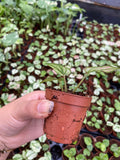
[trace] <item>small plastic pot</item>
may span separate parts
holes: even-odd
[[[103,119],[103,123],[100,129],[99,130],[102,134],[106,135],[110,135],[112,132],[112,127],[106,125],[106,123]],[[103,132],[102,127],[104,127],[104,131]]]
[[[47,89],[46,92],[46,99],[50,100],[54,102],[54,109],[52,113],[45,121],[44,131],[46,134],[48,139],[49,139],[58,143],[67,144],[71,144],[75,141],[79,139],[78,138],[83,122],[86,112],[89,107],[91,102],[91,98],[89,97],[76,95],[59,91],[50,89]]]
[[[107,139],[101,136],[97,136],[95,140],[95,143],[100,142],[101,142],[105,139]],[[96,153],[97,152],[99,153],[102,152],[100,149],[95,146]],[[109,145],[106,149],[107,150],[103,153],[107,153],[109,149]]]
[[[75,148],[76,152],[75,158],[78,153],[75,145],[67,145],[67,146],[63,148],[62,155],[62,159],[64,160],[68,160],[70,159],[66,157],[63,152],[65,152],[63,151],[67,149],[70,150],[71,148]]]
[[[118,144],[116,145],[120,146],[120,141],[116,139],[110,139],[110,146],[113,144]],[[113,156],[113,152],[111,150],[109,146],[109,151]],[[119,156],[119,158],[120,158],[120,157]]]
[[[84,141],[84,137],[90,137],[92,141],[92,145],[94,146],[94,139],[92,135],[87,133],[84,133],[80,135],[79,145],[83,148],[83,149],[87,147]]]
[[[117,157],[111,156],[109,160],[120,160],[120,157]]]
[[[93,157],[93,153],[91,151],[90,156],[86,156],[87,159],[92,159]],[[82,149],[77,153],[79,154],[83,154],[84,153],[84,149]]]

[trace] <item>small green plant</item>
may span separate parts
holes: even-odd
[[[46,78],[43,82],[53,81],[54,80],[58,80],[59,82],[59,83],[61,90],[66,92],[68,91],[67,86],[67,80],[66,80],[67,78],[66,77],[70,75],[71,72],[70,67],[61,65],[62,64],[48,63],[44,63],[45,66],[48,66],[52,68],[58,76],[59,77],[55,76],[57,77],[50,77]],[[100,67],[88,67],[84,70],[85,72],[84,76],[83,77],[78,84],[75,85],[73,91],[72,91],[73,93],[77,92],[77,90],[86,78],[87,77],[89,76],[91,72],[99,72],[99,73],[103,72],[107,73],[115,71],[117,67],[115,66],[104,66]]]
[[[99,141],[95,143],[95,145],[100,151],[105,152],[106,151],[108,146],[109,146],[109,140],[107,139],[103,139],[103,141],[101,142]]]
[[[65,156],[70,160],[75,160],[76,150],[76,148],[71,148],[69,149],[65,149],[63,152],[64,156]]]
[[[84,137],[84,141],[87,147],[86,149],[90,152],[94,149],[93,148],[92,139],[89,137]]]
[[[76,160],[87,160],[87,159],[84,154],[79,154],[76,156]]]
[[[107,153],[101,153],[97,156],[95,156],[91,159],[94,160],[109,160],[109,157]]]
[[[119,146],[115,143],[111,145],[110,148],[110,149],[113,153],[114,157],[119,157],[120,155],[120,146]]]

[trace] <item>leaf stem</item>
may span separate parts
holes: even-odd
[[[65,91],[66,93],[67,91],[67,86],[65,74],[63,77],[64,79]]]
[[[73,91],[74,94],[76,91],[85,79],[88,75],[90,73],[86,73],[78,84]]]

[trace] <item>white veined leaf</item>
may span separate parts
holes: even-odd
[[[13,81],[14,77],[13,76],[8,74],[7,77],[9,80],[9,81]]]
[[[11,47],[6,47],[4,51],[5,54],[9,52],[11,49]]]
[[[40,84],[36,82],[36,83],[33,84],[33,89],[38,89]]]
[[[60,64],[50,63],[46,63],[46,65],[52,68],[55,72],[61,76],[69,75],[70,73],[70,69],[67,67]]]
[[[28,93],[32,92],[33,90],[32,86],[31,88],[30,86],[27,90]]]
[[[14,74],[18,73],[18,70],[16,69],[12,69],[12,75],[16,75]]]
[[[98,88],[94,90],[94,95],[98,95],[97,96],[101,93],[100,92],[99,88]]]
[[[24,81],[26,78],[27,77],[23,74],[20,74],[20,79]]]
[[[107,126],[111,126],[111,128],[114,124],[112,122],[108,121],[107,122]]]
[[[1,99],[4,101],[7,100],[9,95],[7,94],[9,93],[4,93],[1,95]]]
[[[85,72],[94,72],[92,71],[99,72],[110,73],[117,70],[117,67],[115,66],[102,66],[100,67],[87,67],[85,70]]]
[[[15,82],[19,82],[20,80],[20,76],[14,76],[14,80]]]
[[[35,65],[40,64],[40,61],[38,60],[34,60],[33,63]]]
[[[43,134],[40,138],[39,136],[39,141],[43,143],[45,142],[47,138],[45,133],[44,136]]]
[[[39,158],[38,160],[52,160],[52,156],[50,152],[48,150],[46,153],[45,151],[44,157]]]
[[[17,67],[17,64],[16,63],[12,63],[10,64],[13,68]]]
[[[31,66],[27,68],[27,71],[30,73],[34,71],[34,66]]]
[[[45,90],[45,84],[42,83],[41,82],[39,86],[40,90]]]
[[[11,158],[14,160],[23,160],[22,155],[20,154],[16,154]]]
[[[68,82],[68,84],[75,84],[75,80],[73,79],[69,79]]]
[[[41,56],[43,53],[40,51],[39,50],[36,54],[37,56]]]
[[[116,111],[116,115],[120,116],[120,111]]]
[[[91,103],[95,103],[98,99],[98,97],[96,96],[92,96],[92,98]]]
[[[36,75],[40,75],[41,72],[39,72],[41,71],[36,69],[35,72]]]
[[[41,148],[42,148],[39,142],[40,141],[34,140],[30,142],[30,147],[33,151],[37,153],[40,152]]]
[[[50,152],[48,151],[46,152],[45,152],[44,156],[48,158],[47,160],[51,160],[52,158],[52,156]]]
[[[0,52],[0,62],[4,62],[5,61],[5,57],[3,53]]]
[[[30,60],[33,58],[31,54],[27,54],[26,57]]]
[[[36,156],[37,158],[37,152],[35,152],[32,150],[26,150],[26,156],[28,160],[33,160]]]
[[[120,66],[120,60],[117,61],[118,66]]]
[[[113,124],[113,130],[116,132],[120,132],[120,125],[119,124],[115,124],[114,126]]]
[[[15,43],[19,37],[18,32],[11,32],[13,33],[5,34],[2,40],[3,45],[5,46],[9,46],[15,44]]]
[[[29,83],[33,84],[36,80],[37,79],[33,76],[29,76],[28,79]]]

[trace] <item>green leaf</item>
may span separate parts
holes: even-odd
[[[86,156],[90,156],[90,152],[86,147],[83,151],[83,154]]]
[[[76,156],[76,160],[87,160],[85,156],[83,154],[79,154]]]
[[[115,124],[114,126],[113,124],[113,130],[116,132],[120,132],[120,125],[119,124]]]
[[[29,76],[28,79],[29,83],[32,84],[36,81],[36,78],[33,76]]]
[[[46,79],[42,81],[42,83],[50,81],[51,83],[53,80],[57,80],[57,78],[53,77],[47,77]]]
[[[115,66],[103,66],[101,67],[89,67],[85,68],[85,72],[90,72],[88,73],[93,72],[101,72],[110,73],[115,71],[119,68]]]
[[[37,153],[31,150],[28,150],[27,148],[26,152],[25,159],[29,159],[30,160],[34,159],[37,155]]]
[[[19,37],[18,32],[11,32],[13,33],[5,34],[2,40],[3,45],[5,46],[9,46],[15,44],[15,43]]]
[[[116,152],[118,148],[117,144],[115,143],[110,146],[110,150],[113,152]]]
[[[84,141],[86,145],[91,145],[92,143],[92,139],[89,137],[84,137]]]
[[[26,3],[22,1],[23,2],[19,4],[21,5],[19,5],[21,9],[22,9],[24,13],[29,14],[31,15],[33,11],[33,9],[32,5],[26,4]]]
[[[100,147],[102,152],[105,152],[106,151],[106,147],[105,144],[101,143]]]
[[[119,102],[116,98],[115,100],[115,104],[114,105],[116,110],[119,111],[120,111],[120,100]]]
[[[42,146],[42,150],[45,151],[47,151],[49,149],[49,145],[47,144],[43,144]]]
[[[76,154],[76,149],[74,148],[69,148],[71,149],[66,149],[63,151],[64,155],[68,158],[74,157]]]
[[[70,69],[69,68],[64,66],[60,64],[50,63],[46,63],[44,64],[52,68],[55,72],[61,76],[68,76],[70,73]]]
[[[41,148],[42,148],[39,142],[40,141],[34,140],[30,142],[30,148],[36,153],[40,152]]]
[[[47,140],[46,134],[42,135],[40,138],[39,136],[39,141],[43,143]]]
[[[16,154],[13,156],[13,160],[23,160],[22,155],[20,154]]]

